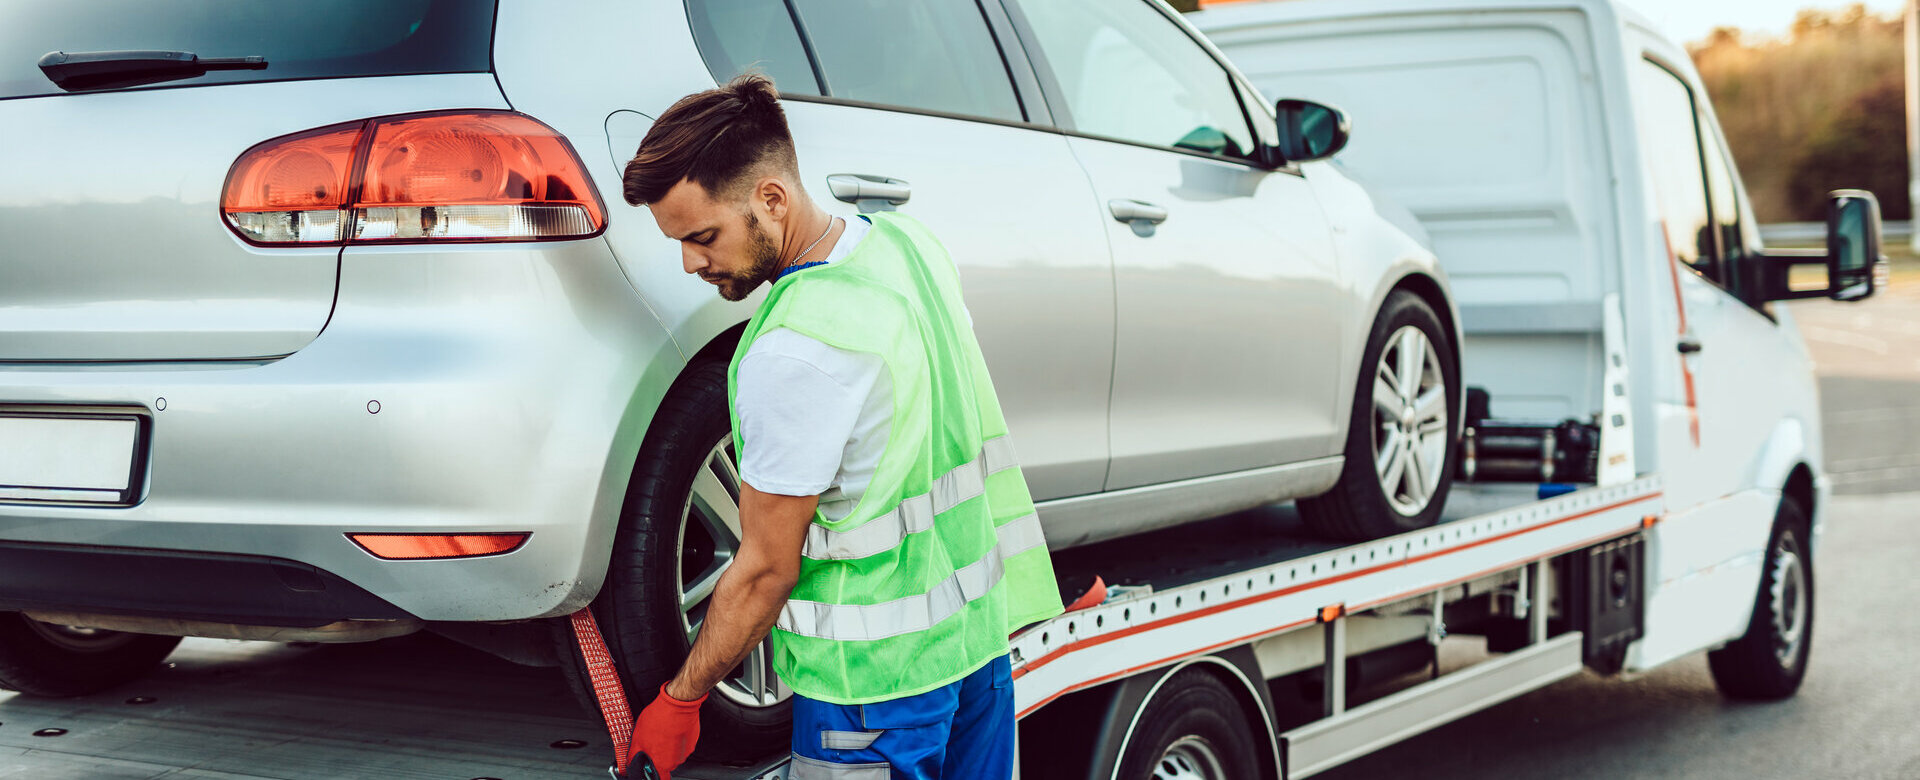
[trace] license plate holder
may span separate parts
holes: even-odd
[[[30,410],[0,408],[0,502],[106,505],[132,505],[142,494],[151,421],[145,414],[120,410],[69,410],[38,408]]]

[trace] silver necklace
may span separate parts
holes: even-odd
[[[831,231],[838,217],[830,217],[828,226],[818,238],[807,247],[792,261],[788,265],[789,268],[796,264],[816,247]]]

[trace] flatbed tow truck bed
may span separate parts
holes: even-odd
[[[115,692],[62,700],[0,696],[0,778],[551,778],[603,776],[610,750],[606,734],[579,712],[552,670],[516,666],[428,635],[364,645],[316,645],[189,639],[164,672]],[[1506,572],[1533,572],[1517,583],[1540,603],[1547,559],[1638,533],[1647,517],[1660,514],[1660,481],[1645,478],[1536,501],[1532,486],[1458,485],[1442,522],[1431,529],[1346,546],[1308,538],[1291,504],[1275,505],[1159,532],[1056,553],[1056,568],[1069,598],[1097,574],[1116,587],[1106,603],[1030,627],[1013,638],[1017,706],[1023,719],[1049,716],[1048,705],[1081,691],[1153,677],[1196,659],[1230,657],[1251,678],[1268,656],[1298,655],[1297,635],[1343,659],[1349,615],[1410,603],[1426,610],[1441,592]],[[1280,732],[1267,685],[1249,686],[1263,701],[1262,752],[1272,752],[1277,776],[1300,777],[1573,674],[1582,668],[1581,632],[1566,629],[1549,639],[1545,610],[1531,611],[1532,636],[1525,647],[1348,709],[1345,685],[1325,686],[1324,718]],[[784,778],[782,756],[752,766],[692,765],[674,774],[690,780]],[[1348,666],[1330,663],[1319,672],[1342,680]]]

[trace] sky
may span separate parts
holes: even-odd
[[[1623,0],[1623,2],[1654,22],[1670,38],[1683,43],[1704,38],[1715,26],[1734,26],[1750,31],[1778,34],[1787,31],[1798,10],[1809,7],[1831,10],[1841,9],[1850,4],[1851,0]],[[1884,15],[1898,12],[1904,5],[1903,0],[1863,0],[1872,12]]]

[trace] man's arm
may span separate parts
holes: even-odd
[[[742,481],[740,511],[741,543],[732,563],[716,585],[703,625],[686,662],[666,688],[667,694],[682,701],[692,701],[704,695],[741,662],[768,633],[798,580],[803,544],[818,504],[818,496],[787,496],[761,492]]]

